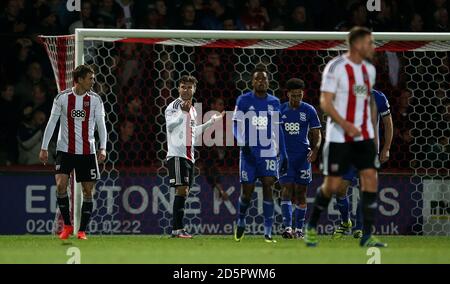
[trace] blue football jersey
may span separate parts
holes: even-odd
[[[244,127],[243,133],[235,133],[239,143],[244,143],[250,146],[253,154],[256,158],[261,157],[277,157],[277,151],[278,141],[275,141],[276,135],[274,131],[279,131],[278,129],[280,122],[280,100],[276,97],[269,94],[264,98],[257,97],[252,91],[239,96],[236,103],[235,111],[233,117],[234,121],[242,123]]]
[[[375,99],[375,104],[376,102],[378,116],[377,117],[377,122],[376,129],[380,130],[379,125],[380,120],[384,117],[390,115],[390,106],[386,96],[380,91],[372,89],[372,94]],[[383,133],[379,132],[378,139],[378,146],[380,143],[379,138],[380,138],[382,134]]]
[[[287,152],[290,153],[301,153],[307,151],[310,145],[308,137],[309,130],[311,129],[322,128],[316,111],[313,106],[305,102],[301,102],[298,108],[294,109],[290,107],[289,102],[281,104],[280,112]]]

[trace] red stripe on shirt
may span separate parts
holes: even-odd
[[[90,96],[86,94],[83,99],[83,109],[85,113],[85,115],[84,119],[82,123],[82,138],[83,150],[83,154],[86,155],[90,154],[89,132],[89,120],[90,112],[91,96]]]
[[[75,154],[75,130],[74,119],[72,115],[72,112],[75,108],[75,104],[76,98],[75,96],[72,92],[68,97],[67,113],[68,133],[68,153]]]
[[[366,66],[362,64],[362,70],[365,86],[366,84],[367,90],[367,95],[365,98],[364,102],[363,121],[362,125],[361,130],[363,137],[364,141],[365,140],[369,139],[369,135],[367,127],[368,111],[368,99],[369,101],[371,91],[369,78]]]
[[[351,123],[353,124],[355,119],[356,103],[356,97],[354,93],[355,78],[353,69],[351,65],[346,63],[345,68],[347,73],[348,79],[348,87],[349,91],[348,98],[346,116],[346,120]],[[352,137],[351,137],[346,133],[345,134],[345,141],[348,142],[354,141]]]

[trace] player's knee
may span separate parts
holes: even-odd
[[[67,182],[61,181],[57,181],[56,188],[59,195],[62,195],[66,193],[67,191],[67,184],[68,186]]]
[[[292,189],[285,187],[283,187],[281,194],[282,199],[285,200],[290,200],[292,197]]]

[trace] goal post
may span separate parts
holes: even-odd
[[[284,96],[284,83],[291,76],[301,76],[307,84],[308,94],[305,99],[317,107],[321,72],[329,60],[347,49],[346,38],[348,32],[305,32],[160,30],[76,29],[75,35],[59,37],[42,37],[50,58],[57,82],[69,78],[74,66],[86,63],[95,65],[97,83],[106,108],[109,131],[108,157],[99,187],[97,206],[94,213],[96,233],[117,233],[109,227],[105,229],[101,222],[115,222],[119,218],[145,223],[145,213],[131,214],[126,208],[138,200],[124,201],[111,204],[111,198],[119,198],[125,187],[140,192],[144,189],[155,198],[161,199],[162,204],[153,204],[152,215],[156,220],[152,224],[160,227],[160,233],[169,233],[171,209],[167,205],[173,197],[168,186],[165,166],[163,162],[165,156],[164,107],[176,93],[176,81],[183,73],[203,76],[207,67],[215,71],[216,84],[225,87],[219,90],[212,85],[203,84],[200,77],[202,102],[210,102],[211,93],[217,94],[226,101],[227,107],[231,107],[238,94],[250,88],[249,77],[252,68],[259,63],[265,64],[271,72],[270,92],[280,97]],[[450,225],[447,212],[450,207],[449,169],[442,156],[436,155],[431,146],[440,144],[439,139],[445,139],[445,119],[436,103],[440,99],[440,91],[448,91],[449,71],[450,33],[383,33],[373,32],[376,47],[377,87],[386,92],[394,107],[405,97],[408,104],[406,116],[398,120],[403,126],[394,125],[398,131],[394,134],[402,144],[394,143],[391,153],[392,157],[387,167],[388,174],[384,177],[386,187],[382,197],[388,200],[380,210],[397,223],[407,220],[402,232],[408,234],[439,234],[450,235]],[[132,123],[142,149],[148,147],[150,153],[144,161],[135,161],[140,155],[127,153],[122,157],[119,138],[124,117]],[[200,209],[213,208],[213,202],[200,200],[187,204],[187,223],[193,225],[211,220],[209,216]],[[141,107],[152,113],[152,118],[143,112],[140,117],[127,114],[129,104],[135,103],[136,97],[141,101]],[[250,217],[253,223],[262,223],[257,202],[251,204]],[[233,222],[231,208],[228,213],[216,217],[222,223]],[[150,167],[156,175],[156,182],[150,182],[143,172]],[[192,192],[195,197],[206,196],[204,183]],[[75,188],[76,203],[81,204],[81,190],[78,184]],[[230,152],[231,167],[236,167],[236,152]],[[221,64],[209,62],[211,54],[216,54]],[[393,189],[387,186],[390,181],[403,189]],[[79,220],[79,211],[74,213],[75,220]],[[124,175],[134,182],[123,181]],[[336,222],[336,218],[331,216],[330,223]],[[403,95],[404,91],[409,91],[411,96]],[[239,189],[232,195],[235,200]],[[65,86],[69,87],[71,83],[66,80]],[[159,232],[148,229],[142,232]],[[150,125],[141,125],[150,120]],[[280,223],[278,216],[275,222]]]

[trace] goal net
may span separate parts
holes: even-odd
[[[75,35],[56,37],[41,37],[50,57],[59,91],[71,86],[71,73],[75,66],[84,63],[92,65],[96,72],[95,91],[102,97],[107,115],[108,143],[108,155],[95,195],[96,204],[89,228],[91,233],[114,234],[166,234],[170,232],[174,191],[169,188],[165,158],[167,149],[163,109],[177,96],[177,80],[184,74],[194,75],[199,81],[195,98],[204,113],[222,108],[233,110],[237,96],[251,88],[251,71],[258,64],[264,64],[270,72],[270,92],[286,102],[285,82],[292,77],[299,77],[306,82],[305,101],[314,105],[319,112],[319,92],[321,73],[329,60],[346,50],[345,33],[183,31],[78,29]],[[417,234],[450,235],[449,137],[450,107],[448,98],[450,34],[437,34],[375,33],[376,53],[374,60],[377,70],[376,89],[383,91],[389,99],[394,123],[394,139],[390,152],[390,160],[381,168],[380,177],[378,222],[374,228],[378,234]],[[238,175],[239,151],[237,147],[196,147],[196,179],[188,200],[185,215],[187,227],[194,234],[231,234],[240,192]],[[249,213],[248,223],[252,233],[263,234],[262,201],[262,188],[257,186]],[[331,233],[339,214],[333,201],[329,208],[329,214],[321,219],[320,233]],[[315,163],[314,168],[314,180],[309,189],[308,202],[313,200],[315,190],[322,180]],[[350,197],[354,217],[358,195],[357,185],[353,186]],[[282,222],[280,206],[276,206],[275,230],[279,230]],[[220,189],[227,193],[228,199],[220,194]]]

